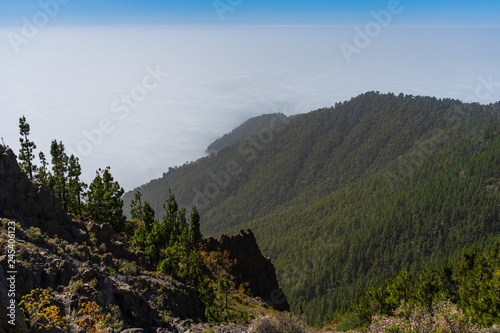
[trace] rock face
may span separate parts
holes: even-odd
[[[262,298],[264,301],[276,309],[282,311],[289,310],[289,305],[285,296],[278,284],[274,267],[269,258],[264,257],[261,253],[256,240],[251,230],[242,231],[238,234],[233,236],[222,235],[219,241],[210,237],[203,242],[207,251],[228,251],[230,259],[237,261],[232,269],[234,275],[239,279],[238,283],[248,283],[250,291],[254,296]]]
[[[73,240],[70,235],[71,227],[69,219],[63,210],[59,201],[50,189],[41,184],[32,182],[21,171],[13,151],[0,145],[0,216],[14,218],[21,220],[23,216],[33,218],[30,222],[35,226],[52,235],[56,234],[68,240]]]

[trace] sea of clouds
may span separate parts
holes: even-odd
[[[25,42],[13,46],[12,35],[23,36],[20,27],[0,27],[0,136],[17,152],[19,148],[18,119],[24,114],[31,126],[31,138],[48,157],[52,138],[63,141],[68,153],[79,156],[84,172],[84,181],[90,182],[98,168],[110,167],[115,178],[127,191],[160,176],[170,167],[198,159],[211,142],[249,118],[265,113],[280,112],[290,115],[330,106],[370,90],[451,98],[486,103],[500,100],[500,81],[498,27],[415,27],[387,26],[364,38],[363,30],[348,26],[326,27],[173,27],[118,26],[86,27],[47,27]],[[340,45],[350,45],[358,51],[348,55]]]

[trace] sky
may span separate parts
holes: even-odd
[[[127,191],[160,176],[170,168],[200,158],[209,144],[247,119],[264,113],[281,112],[290,115],[330,106],[368,91],[391,92],[459,99],[472,102],[489,103],[500,100],[500,69],[498,65],[500,50],[500,4],[496,1],[286,1],[232,0],[211,1],[185,0],[162,1],[0,0],[0,136],[17,152],[19,148],[18,119],[24,114],[31,126],[31,138],[48,156],[52,139],[63,141],[68,153],[79,157],[87,184],[91,181],[97,169],[109,166],[114,177]]]
[[[316,25],[363,24],[370,11],[387,7],[391,1],[383,0],[346,1],[324,0],[272,0],[170,0],[166,1],[152,0],[41,0],[46,4],[55,1],[61,6],[61,14],[53,24],[68,25],[153,24],[200,25],[241,24],[288,25]],[[408,9],[406,15],[400,18],[401,22],[407,24],[440,24],[467,25],[472,24],[497,25],[500,2],[493,0],[402,0],[398,1]],[[0,21],[2,25],[17,25],[20,17],[34,13],[40,6],[40,1],[26,0],[2,0],[0,6],[1,17]]]

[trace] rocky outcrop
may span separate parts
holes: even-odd
[[[24,220],[32,225],[40,228],[42,232],[46,232],[50,235],[57,235],[72,242],[70,220],[63,210],[58,199],[49,188],[39,183],[31,182],[21,170],[17,162],[16,157],[13,151],[0,145],[0,216],[14,218],[18,220]]]
[[[256,240],[251,230],[242,231],[238,234],[233,236],[222,235],[219,241],[211,237],[204,241],[204,246],[207,251],[227,251],[231,260],[236,261],[232,268],[232,274],[239,279],[238,283],[248,283],[249,289],[253,296],[260,297],[267,303],[276,309],[282,311],[289,310],[289,305],[286,297],[280,288],[277,281],[275,269],[269,258],[262,255],[259,248]]]

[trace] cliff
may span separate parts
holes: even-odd
[[[58,199],[49,188],[38,183],[32,182],[22,173],[17,161],[16,156],[13,151],[0,145],[0,216],[13,218],[24,221],[31,226],[37,227],[51,235],[58,235],[69,241],[74,239],[70,236],[71,230],[70,218],[65,214]]]
[[[250,291],[253,296],[260,297],[265,302],[277,310],[284,311],[289,309],[289,305],[286,297],[278,284],[275,269],[269,258],[262,255],[255,238],[251,230],[246,231],[242,230],[239,234],[232,236],[224,235],[218,240],[211,237],[204,240],[204,246],[208,252],[217,251],[223,252],[227,251],[231,260],[235,262],[231,269],[231,273],[238,279],[237,283],[247,283]]]

